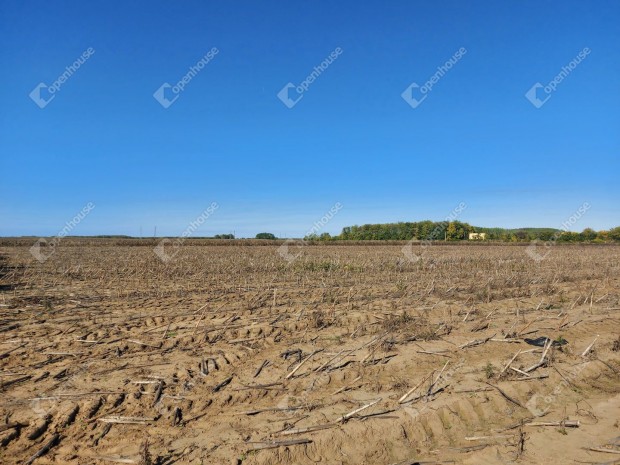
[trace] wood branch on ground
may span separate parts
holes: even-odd
[[[527,407],[525,407],[518,401],[507,395],[502,389],[497,386],[487,382],[484,383],[494,388],[505,398],[509,401],[518,406],[525,409]]]
[[[290,373],[285,376],[285,379],[289,379],[294,376],[295,373],[306,363],[310,360],[311,360],[314,355],[323,351],[325,349],[319,349],[315,350],[311,353],[293,369]]]
[[[469,342],[463,345],[459,346],[459,349],[464,349],[476,346],[481,345],[493,339],[496,335],[497,334],[493,334],[493,335],[487,338],[483,339],[476,339]]]
[[[582,357],[586,357],[587,355],[592,349],[596,341],[599,337],[599,335],[597,335],[593,341],[584,351],[581,355]]]
[[[375,405],[383,399],[381,398],[377,399],[377,400],[367,404],[359,408],[352,411],[336,420],[338,422],[344,422],[354,416],[358,413],[370,407]]]
[[[212,390],[213,393],[218,392],[226,386],[232,381],[234,375],[231,375],[231,376],[227,378],[223,381],[215,386]]]
[[[259,376],[263,369],[269,365],[270,364],[269,360],[264,360],[266,361],[263,361],[259,368],[256,371],[253,377],[255,378]]]
[[[38,458],[43,456],[59,443],[61,438],[59,434],[55,433],[49,441],[45,443],[45,445],[26,461],[26,465],[30,465]]]
[[[419,383],[408,391],[400,398],[398,402],[402,404],[406,402],[407,397],[413,393],[416,390],[433,375],[434,372],[431,372]]]
[[[300,434],[304,433],[317,431],[339,426],[341,424],[336,422],[333,423],[329,423],[321,425],[317,425],[306,427],[288,430],[281,433],[281,435],[291,435]]]
[[[97,421],[104,423],[132,424],[146,424],[155,420],[155,418],[151,417],[135,417],[113,416],[109,416],[105,417],[97,418]]]
[[[523,426],[548,426],[569,427],[576,428],[580,427],[580,421],[562,420],[563,421],[541,422],[529,422]]]
[[[274,441],[259,443],[256,445],[249,448],[248,451],[260,450],[276,448],[288,446],[301,445],[312,443],[312,440],[308,439],[298,439],[296,440]]]

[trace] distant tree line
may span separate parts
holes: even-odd
[[[234,234],[220,234],[213,236],[213,239],[235,239],[235,238]]]
[[[620,226],[609,230],[596,231],[590,228],[586,228],[580,233],[551,228],[520,228],[514,229],[478,227],[459,221],[442,222],[423,221],[419,222],[402,222],[396,223],[355,225],[344,228],[339,236],[332,236],[328,233],[308,236],[304,239],[321,241],[334,240],[408,240],[415,239],[420,240],[455,241],[468,240],[470,233],[486,233],[486,240],[512,242],[526,242],[534,240],[566,242],[592,242],[597,243],[615,241],[620,241]]]
[[[275,235],[273,233],[261,232],[263,233],[259,233],[254,237],[257,239],[262,239],[273,240],[277,239]]]

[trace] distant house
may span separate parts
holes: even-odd
[[[485,240],[486,238],[486,233],[469,233],[469,240]]]

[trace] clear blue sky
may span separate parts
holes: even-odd
[[[338,201],[344,206],[323,229],[337,234],[344,225],[445,218],[462,201],[468,206],[458,219],[478,226],[559,226],[586,201],[592,207],[574,229],[604,229],[620,224],[620,2],[614,1],[333,2],[209,1],[0,1],[0,103],[0,235],[54,235],[90,201],[96,207],[71,233],[76,234],[138,234],[151,235],[156,224],[160,235],[179,235],[214,201],[220,207],[194,234],[234,233],[248,237],[265,230],[284,236],[301,236]],[[219,51],[166,110],[152,95],[165,81],[174,84],[214,46]],[[298,85],[338,47],[343,51],[317,78],[294,107],[288,109],[276,95],[288,82]],[[438,81],[416,109],[400,96],[411,83],[423,84],[463,46],[467,53]],[[537,82],[546,85],[587,46],[591,53],[566,76],[542,107],[536,108],[524,95]],[[42,82],[49,86],[90,46],[95,52],[74,72],[43,110],[28,95]]]

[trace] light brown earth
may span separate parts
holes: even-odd
[[[67,238],[43,264],[33,259],[28,246],[0,247],[0,463],[25,463],[54,438],[58,440],[34,464],[88,464],[141,463],[140,449],[147,442],[153,464],[394,464],[398,463],[525,464],[620,463],[620,246],[553,246],[543,261],[534,261],[523,246],[413,246],[412,253],[423,257],[410,262],[400,245],[343,245],[291,247],[289,252],[300,256],[288,263],[274,246],[239,245],[211,246],[188,242],[167,265],[153,253],[153,245],[129,246],[103,241],[98,245]],[[525,371],[541,360],[543,349],[526,344],[522,338],[563,337],[569,344],[548,350],[543,365],[523,375],[511,368]],[[131,416],[137,424],[105,423],[111,419],[125,421]],[[522,351],[504,373],[500,373],[518,351]],[[293,440],[305,443],[284,446],[277,443]],[[301,350],[285,359],[283,352]],[[418,385],[401,404],[398,400]],[[230,384],[215,389],[231,376]],[[375,402],[354,415],[347,414]],[[591,351],[581,355],[596,338]]]

